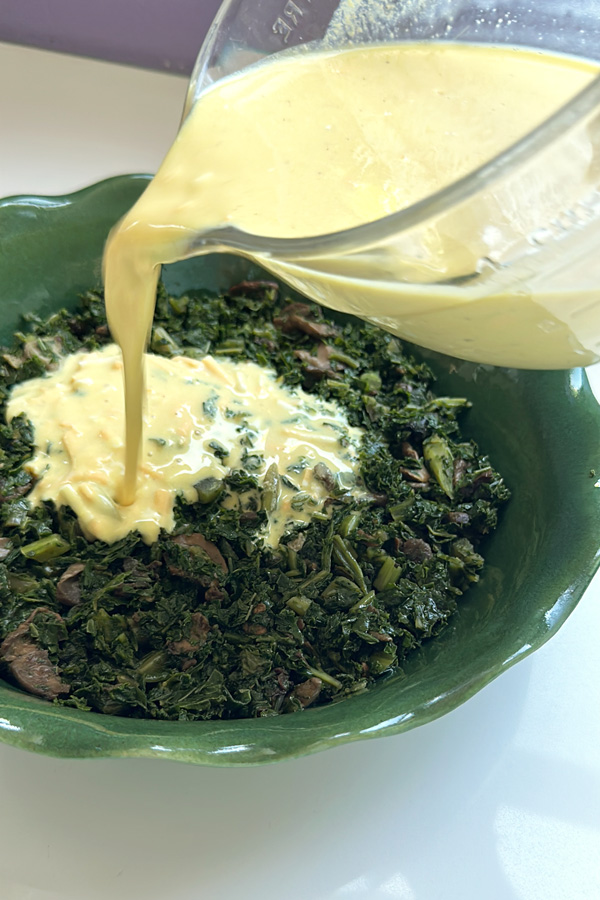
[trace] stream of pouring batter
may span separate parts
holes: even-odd
[[[586,62],[509,48],[438,43],[370,46],[336,52],[276,58],[214,85],[199,97],[153,181],[110,236],[105,255],[106,306],[111,332],[124,353],[127,460],[119,501],[127,506],[134,499],[142,436],[143,353],[151,326],[160,264],[184,258],[197,235],[228,224],[252,234],[281,238],[326,234],[369,222],[409,206],[477,168],[523,136],[584,87],[597,72]],[[559,329],[545,343],[533,344],[528,338],[543,316],[535,298],[500,296],[485,309],[474,304],[468,317],[444,320],[442,340],[449,353],[464,340],[478,340],[492,312],[495,316],[493,331],[485,337],[492,349],[514,339],[515,363],[540,368],[573,354],[573,336]],[[390,302],[390,280],[380,288],[374,281],[365,296],[351,277],[338,278],[333,259],[330,274],[320,273],[318,299],[336,308],[349,309],[402,334],[415,311],[415,292],[404,294],[398,289]],[[447,278],[462,274],[467,247],[449,235],[437,235],[430,252],[442,258]],[[428,294],[425,286],[420,297],[434,329],[435,317],[448,303],[448,296]],[[285,261],[273,260],[269,268],[286,276]],[[503,307],[512,304],[510,325],[502,317]],[[524,328],[521,343],[515,329]]]

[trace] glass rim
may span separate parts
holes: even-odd
[[[600,74],[583,89],[544,121],[483,165],[434,193],[407,207],[384,217],[343,230],[298,238],[279,238],[256,235],[231,226],[217,229],[199,236],[193,247],[194,252],[201,246],[218,245],[245,253],[290,260],[316,258],[355,251],[366,248],[423,223],[432,217],[441,215],[482,190],[489,187],[512,171],[528,163],[536,154],[546,150],[586,119],[595,108],[600,108]]]

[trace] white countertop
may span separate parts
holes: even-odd
[[[350,745],[307,758],[257,769],[215,770],[149,760],[62,761],[40,757],[0,745],[0,900],[311,900],[599,900],[600,889],[600,579],[596,579],[557,636],[456,711],[408,734]],[[20,193],[64,193],[116,173],[154,171],[176,132],[186,84],[179,78],[0,44],[0,197]],[[598,371],[591,374],[600,389]]]

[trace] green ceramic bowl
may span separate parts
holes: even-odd
[[[514,494],[487,549],[487,565],[481,582],[469,592],[453,622],[441,636],[410,659],[402,676],[390,676],[362,695],[337,704],[274,719],[223,722],[167,723],[106,716],[57,707],[0,683],[0,739],[19,747],[62,757],[157,757],[210,765],[254,765],[315,752],[346,742],[397,733],[427,722],[455,708],[508,668],[550,639],[572,611],[597,568],[600,531],[600,494],[590,470],[600,467],[600,413],[583,372],[528,372],[473,365],[419,350],[436,371],[441,391],[469,397],[475,405],[464,420],[465,431],[478,441],[504,475]],[[101,283],[101,251],[109,228],[135,200],[147,182],[145,175],[114,178],[64,198],[17,197],[0,202],[0,340],[8,340],[25,311],[47,314],[61,307],[75,305],[78,293]],[[174,294],[193,286],[216,289],[257,274],[244,260],[222,255],[182,263],[164,270],[166,283]]]

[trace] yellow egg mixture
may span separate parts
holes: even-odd
[[[197,235],[229,225],[258,236],[285,238],[324,234],[366,223],[409,206],[479,167],[533,128],[584,87],[598,72],[588,63],[516,49],[439,43],[359,47],[335,52],[284,55],[213,85],[200,95],[152,183],[110,236],[105,255],[106,308],[111,331],[123,354],[127,424],[125,446],[119,353],[111,348],[84,358],[80,353],[49,378],[15,390],[9,414],[22,410],[33,420],[39,452],[31,466],[40,477],[31,499],[50,499],[73,506],[89,534],[111,541],[135,527],[152,540],[160,527],[171,528],[174,493],[192,499],[193,483],[210,473],[220,476],[241,461],[239,442],[227,410],[243,416],[265,461],[259,479],[274,459],[281,471],[300,457],[324,461],[335,472],[353,471],[356,453],[338,441],[334,424],[348,431],[343,413],[332,405],[316,409],[315,400],[299,392],[294,396],[251,363],[147,359],[146,387],[142,360],[152,321],[159,265],[190,256]],[[354,275],[363,279],[360,294],[352,277],[336,274],[335,262],[313,282],[323,303],[369,317],[402,334],[432,333],[429,345],[459,354],[472,341],[487,341],[488,362],[494,362],[494,347],[514,346],[514,363],[531,367],[563,364],[582,348],[567,326],[538,342],[539,323],[553,317],[536,296],[496,297],[469,305],[468,293],[436,292],[394,284],[394,270],[380,286],[372,280],[366,290],[359,258]],[[431,258],[446,278],[462,275],[481,248],[469,248],[464,235],[438,234],[432,236]],[[294,265],[282,260],[258,258],[276,272],[300,285]],[[211,421],[200,409],[214,392],[219,412]],[[229,454],[220,461],[206,451],[210,440],[217,440]],[[287,507],[276,528],[303,517]],[[322,493],[312,478],[307,486],[318,506]],[[360,434],[352,431],[351,448],[355,448]],[[510,305],[512,319],[502,315]]]
[[[123,481],[125,460],[122,361],[119,348],[111,344],[99,351],[69,355],[56,373],[21,383],[12,393],[8,407],[8,418],[25,412],[34,424],[38,452],[27,468],[39,478],[29,498],[34,502],[49,500],[72,507],[88,536],[112,543],[137,529],[148,543],[157,539],[160,529],[173,530],[173,505],[178,494],[191,503],[198,499],[197,485],[210,478],[220,478],[243,466],[262,481],[267,473],[275,495],[269,510],[268,541],[275,546],[290,522],[307,521],[329,493],[314,467],[323,464],[332,476],[341,475],[352,488],[356,482],[357,454],[362,431],[349,427],[344,414],[334,405],[298,389],[293,392],[281,385],[274,373],[251,362],[232,362],[207,356],[201,360],[145,355],[146,385],[143,456],[138,472],[134,503],[123,507],[115,502],[115,488]]]

